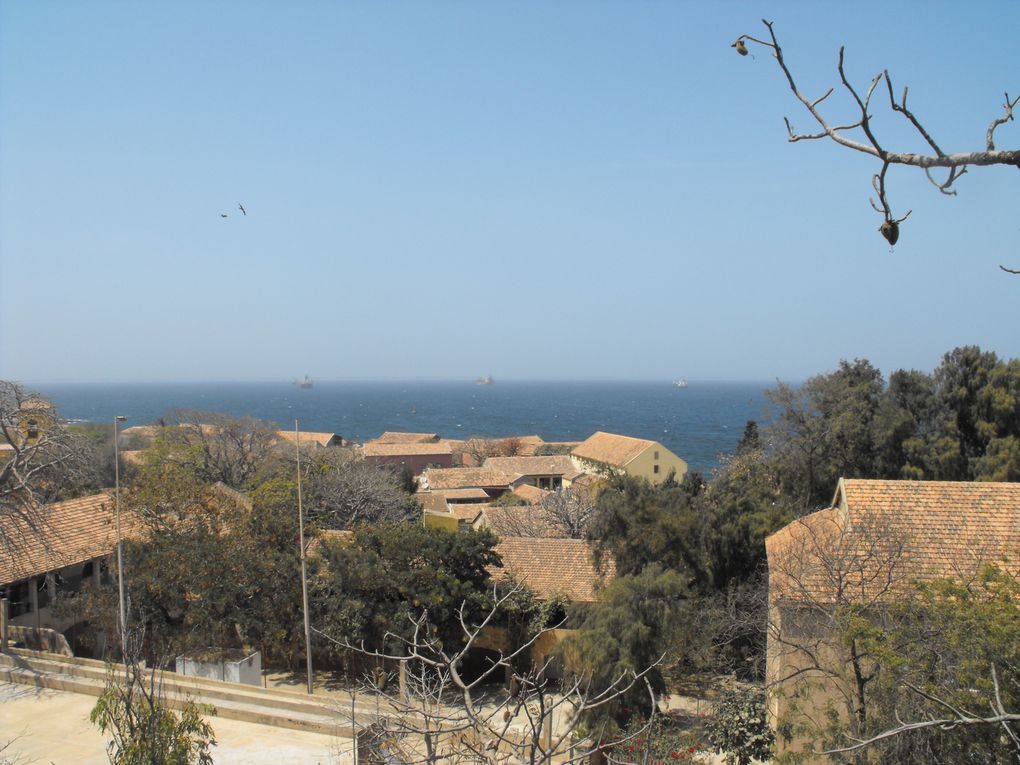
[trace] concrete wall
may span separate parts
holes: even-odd
[[[234,655],[242,652],[231,651],[221,658],[185,655],[176,657],[176,673],[183,675],[258,686],[262,685],[261,655],[258,651],[246,656]]]
[[[624,467],[628,475],[644,478],[655,485],[664,481],[671,471],[675,472],[676,481],[681,481],[689,468],[685,461],[660,444],[656,442]]]

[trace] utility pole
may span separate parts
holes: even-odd
[[[120,630],[122,657],[126,662],[127,642],[125,595],[124,587],[122,541],[119,493],[119,447],[118,424],[127,420],[125,416],[118,415],[113,418],[114,432],[115,466],[115,504],[118,576]]]
[[[306,549],[303,525],[303,515],[300,460],[300,433],[297,420],[295,420],[295,440],[297,480],[297,488],[299,523],[299,542],[304,624],[306,651],[307,692],[309,696],[313,694],[313,677],[308,594],[306,571]]]

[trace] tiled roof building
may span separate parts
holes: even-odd
[[[4,537],[12,540],[14,549],[0,553],[0,586],[108,555],[112,552],[116,545],[114,502],[111,493],[103,492],[97,494],[42,506],[39,511],[39,520],[35,530],[18,518],[0,517]],[[127,536],[137,534],[141,527],[136,515],[122,511],[122,535]]]
[[[574,602],[595,602],[600,587],[615,576],[615,562],[604,558],[601,572],[595,568],[590,545],[587,541],[575,539],[510,537],[503,539],[495,548],[502,558],[503,568],[489,571],[494,578],[501,578],[512,572],[515,577],[536,592],[539,597],[546,599],[556,596],[564,597]]]

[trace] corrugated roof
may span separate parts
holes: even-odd
[[[572,450],[573,455],[583,459],[620,467],[624,467],[656,442],[603,432],[597,432]]]
[[[0,517],[5,537],[15,540],[16,549],[0,553],[0,584],[8,584],[64,567],[81,563],[110,554],[116,546],[116,532],[113,497],[108,491],[97,494],[42,506],[39,511],[38,529],[34,530],[17,517]],[[139,518],[121,506],[122,537],[136,536],[142,528]]]
[[[919,582],[948,578],[966,582],[983,563],[995,562],[1020,575],[1020,483],[909,481],[841,479],[832,507],[798,519],[765,540],[769,560],[771,597],[805,601],[844,599],[867,602],[894,596]]]
[[[511,537],[502,540],[495,548],[502,558],[503,568],[490,570],[490,574],[496,579],[504,578],[509,571],[529,586],[540,597],[546,599],[555,596],[561,596],[575,602],[594,602],[597,598],[597,592],[602,584],[615,576],[615,562],[609,560],[603,561],[604,577],[594,567],[590,546],[585,540],[571,539]]]

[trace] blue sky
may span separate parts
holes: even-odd
[[[883,369],[935,367],[944,351],[965,343],[1020,357],[1020,279],[998,271],[999,262],[1020,267],[1020,178],[1014,168],[976,168],[958,183],[959,197],[944,198],[914,171],[892,169],[888,183],[895,211],[914,210],[893,253],[876,231],[881,220],[869,207],[871,160],[823,142],[787,144],[782,116],[806,131],[811,127],[766,51],[741,59],[730,46],[739,33],[762,34],[761,16],[774,20],[787,58],[807,92],[817,96],[834,83],[837,47],[846,44],[848,73],[862,87],[883,67],[910,90],[910,105],[948,151],[981,149],[987,125],[1001,113],[1003,92],[1020,93],[1015,47],[1020,3],[333,2],[11,2],[0,3],[0,377],[29,381],[288,380],[307,373],[318,379],[598,378],[795,379],[833,368],[841,358],[866,357]],[[883,109],[875,109],[877,128],[892,147],[920,151],[920,141]],[[999,128],[999,148],[1020,147],[1020,125]],[[835,120],[852,114],[843,96],[832,99]]]

